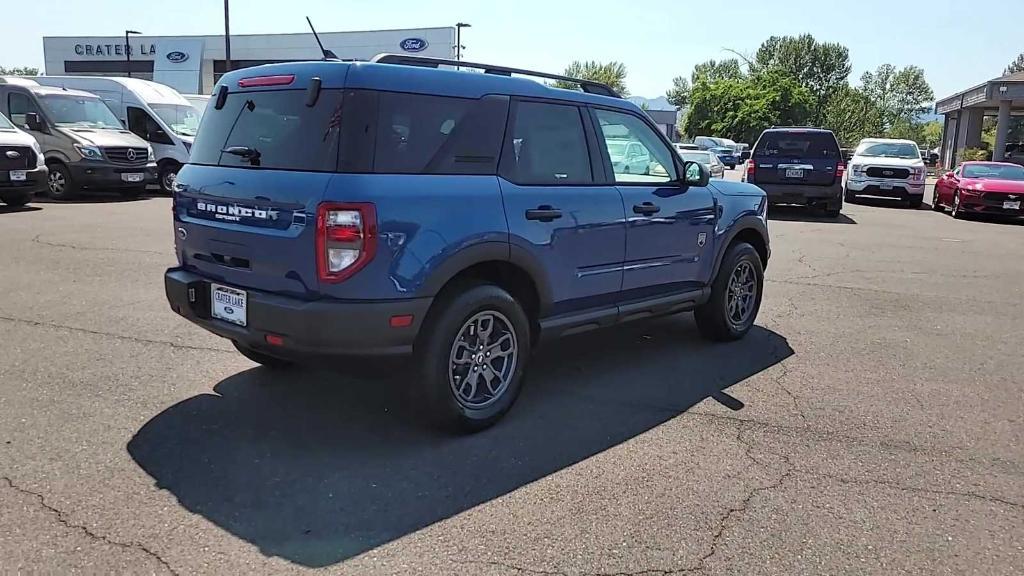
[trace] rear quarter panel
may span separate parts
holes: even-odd
[[[497,176],[399,175],[373,174],[337,174],[332,179],[324,195],[324,201],[375,203],[377,215],[378,238],[375,257],[364,269],[345,281],[335,284],[321,283],[321,292],[327,296],[346,299],[377,300],[432,296],[448,278],[463,267],[449,264],[461,255],[484,245],[491,247],[488,253],[508,259],[508,231]]]

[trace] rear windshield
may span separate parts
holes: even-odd
[[[323,90],[314,107],[306,107],[305,89],[230,93],[222,110],[207,107],[190,159],[194,164],[307,171],[331,171],[363,173],[418,174],[496,174],[508,109],[508,97],[488,96],[478,100],[428,95],[362,90]]]
[[[249,92],[229,94],[222,109],[216,110],[211,107],[206,114],[191,152],[190,162],[196,164],[255,168],[312,171],[334,171],[337,165],[341,114],[342,94],[340,90],[323,90],[313,108],[306,106],[306,90],[275,90],[262,92]]]
[[[814,132],[766,132],[755,146],[754,156],[765,157],[800,158],[837,158],[839,154],[839,148],[834,136],[830,133]]]

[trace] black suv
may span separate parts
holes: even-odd
[[[832,131],[816,128],[774,127],[763,132],[753,147],[751,158],[747,163],[744,181],[758,186],[766,192],[770,204],[797,204],[823,208],[829,217],[839,217],[843,201],[842,185],[845,163],[838,141]]]

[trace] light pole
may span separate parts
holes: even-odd
[[[456,60],[461,60],[462,50],[464,47],[461,43],[461,30],[464,28],[470,28],[472,24],[460,22],[456,24]]]
[[[230,72],[232,67],[231,62],[230,32],[229,19],[229,0],[224,0],[224,14],[225,58],[225,73]]]
[[[126,60],[127,74],[129,78],[132,77],[131,70],[131,47],[129,37],[130,34],[138,35],[142,33],[134,30],[125,30],[125,48]]]

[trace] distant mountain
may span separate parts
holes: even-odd
[[[943,121],[943,116],[941,115],[932,113],[933,108],[929,108],[929,111],[918,115],[918,120],[923,123],[934,121]]]
[[[676,110],[676,107],[669,103],[665,97],[663,96],[651,99],[640,96],[632,96],[627,99],[629,100],[638,106],[643,107],[646,103],[647,109],[652,110],[672,111]]]

